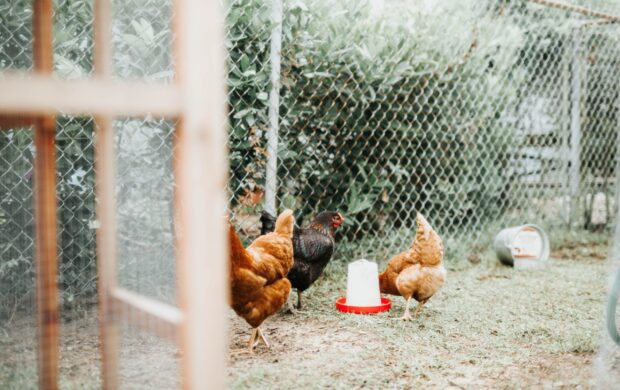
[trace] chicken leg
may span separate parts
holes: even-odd
[[[406,306],[404,315],[399,319],[404,320],[412,320],[412,319],[417,317],[424,305],[428,300],[428,299],[420,301],[418,303],[414,311],[413,316],[409,313],[409,308],[411,297],[409,297],[406,302]]]
[[[260,338],[263,342],[267,348],[270,348],[270,345],[267,339],[262,330],[263,329],[257,328],[258,330],[258,334]]]
[[[405,321],[412,320],[412,317],[409,311],[409,307],[411,298],[410,296],[406,301],[406,305],[404,314],[400,319]]]
[[[257,327],[253,329],[249,342],[248,347],[249,352],[253,354],[253,349],[258,345],[261,340],[265,345],[267,348],[271,348],[264,334],[260,328],[261,327]]]
[[[413,316],[414,318],[417,317],[425,303],[427,302],[427,300],[423,300],[419,302],[414,312]]]
[[[292,299],[289,299],[287,303],[288,307],[286,311],[287,314],[296,314],[299,309],[300,311],[302,307],[301,300],[301,293],[298,289],[297,292],[297,305],[292,304]]]
[[[294,304],[292,296],[288,296],[290,297],[287,300],[287,308],[285,312],[286,314],[290,314],[295,315],[297,312],[296,305]]]
[[[302,302],[301,298],[302,294],[300,290],[298,288],[297,291],[297,296],[298,298],[296,310],[301,310],[302,308]]]

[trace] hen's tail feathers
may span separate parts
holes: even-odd
[[[230,284],[232,305],[236,305],[249,299],[266,283],[266,279],[256,274],[252,270],[253,263],[252,259],[240,240],[233,226],[229,224],[229,248],[230,270]]]
[[[273,216],[268,212],[264,210],[263,210],[260,218],[261,224],[261,235],[265,235],[266,234],[274,231],[276,222],[276,218]]]
[[[293,233],[295,218],[294,220],[293,210],[287,209],[281,213],[278,217],[276,221],[275,232],[279,234],[284,235],[288,237],[292,237]]]
[[[249,262],[246,251],[232,224],[229,224],[229,254],[231,266],[233,268],[243,267],[247,267]]]
[[[423,264],[432,265],[440,263],[442,261],[444,252],[443,244],[441,239],[422,214],[418,213],[416,219],[417,227],[416,236],[411,248],[415,257]]]

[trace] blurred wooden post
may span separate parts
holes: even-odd
[[[34,140],[36,153],[34,165],[34,199],[36,236],[36,271],[37,293],[39,385],[40,389],[58,389],[58,352],[59,322],[57,280],[57,210],[56,187],[55,134],[55,117],[51,115],[38,117],[35,125]],[[53,31],[52,0],[36,0],[34,4],[33,25],[34,46],[33,51],[34,67],[37,74],[51,75],[53,71],[53,52],[52,37]]]
[[[182,350],[181,373],[183,387],[187,389],[216,389],[225,387],[227,344],[227,251],[224,216],[227,206],[225,192],[227,167],[226,158],[226,131],[225,55],[223,16],[220,0],[176,0],[174,15],[176,81],[181,91],[182,110],[176,133],[175,177],[176,181],[175,207],[177,242],[178,300],[185,317],[181,325],[180,344]]]
[[[106,115],[96,115],[95,120],[96,143],[95,147],[97,214],[99,225],[97,232],[97,255],[99,310],[99,324],[101,360],[103,389],[110,390],[119,388],[118,375],[119,343],[118,327],[112,315],[111,296],[117,285],[116,211],[115,200],[115,159],[113,118]],[[111,10],[110,0],[96,0],[94,12],[94,67],[95,77],[108,81],[112,74],[112,53]]]
[[[135,81],[123,81],[97,78],[69,80],[38,75],[27,72],[12,71],[3,73],[0,82],[0,124],[8,115],[33,116],[37,117],[44,113],[62,112],[66,115],[80,116],[89,115],[100,115],[118,117],[143,117],[149,115],[156,115],[160,118],[176,118],[180,112],[180,95],[177,86]]]
[[[581,163],[580,159],[581,147],[581,94],[582,70],[581,30],[576,28],[573,33],[573,43],[571,82],[571,105],[570,146],[570,173],[569,171],[571,205],[570,216],[571,225],[578,220],[577,210],[578,212],[578,201],[580,182],[580,175]]]
[[[16,128],[31,127],[36,126],[37,122],[37,118],[27,115],[21,115],[15,114],[13,115],[0,115],[0,131],[5,130]]]
[[[282,32],[282,0],[271,0],[272,7],[271,20],[272,24],[270,61],[271,65],[271,88],[269,96],[269,127],[267,131],[267,153],[266,176],[265,194],[264,209],[274,216],[277,215],[276,199],[277,193],[277,164],[279,121],[279,99],[281,80],[280,82],[281,60]]]

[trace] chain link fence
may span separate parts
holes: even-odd
[[[362,256],[381,260],[412,243],[416,211],[423,212],[446,240],[449,261],[475,260],[501,227],[528,222],[544,226],[555,236],[593,231],[607,238],[616,205],[620,44],[620,30],[614,20],[525,1],[439,1],[225,0],[228,49],[230,205],[233,222],[247,239],[259,234],[259,214],[265,208],[293,208],[301,225],[322,209],[336,209],[346,216],[346,224],[339,232],[338,259],[351,259]],[[153,119],[120,119],[116,122],[118,163],[119,275],[122,286],[174,303],[174,275],[172,197],[173,122]],[[61,305],[77,308],[94,301],[96,288],[93,146],[93,118],[59,117],[57,141]],[[32,180],[33,143],[29,129],[0,131],[0,331],[23,311],[31,313],[34,299]],[[172,10],[169,0],[114,1],[115,77],[165,82],[172,81],[170,18]],[[60,77],[82,77],[92,74],[92,1],[58,0],[55,6],[55,68]],[[0,5],[0,70],[32,69],[31,1],[19,0]],[[601,0],[577,3],[620,16],[619,5]],[[271,147],[278,160],[269,160]]]
[[[61,312],[61,352],[66,362],[61,368],[61,385],[82,387],[86,377],[98,381],[98,364],[75,365],[69,362],[84,360],[97,361],[98,345],[95,304],[97,299],[95,236],[98,225],[95,215],[94,172],[94,123],[92,118],[60,116],[57,121],[57,148],[59,227],[59,281]],[[115,122],[118,180],[117,201],[119,229],[119,284],[135,291],[174,303],[174,265],[171,208],[173,182],[171,168],[173,123],[152,118],[136,119],[119,119]],[[30,129],[0,130],[0,334],[13,338],[0,357],[0,383],[28,389],[36,383],[36,339],[34,314],[35,294],[34,271],[34,226],[32,200],[34,148]],[[153,0],[149,1],[113,1],[114,77],[165,82],[172,80],[171,57],[170,1]],[[89,77],[93,70],[93,1],[58,0],[54,5],[54,62],[56,75],[67,78]],[[0,5],[0,70],[32,70],[32,1],[17,1]],[[128,358],[136,347],[151,348],[150,355],[161,355],[161,349],[150,338],[122,329],[123,378],[159,379],[157,375],[144,375],[144,367]],[[173,383],[177,378],[166,374],[167,380],[158,383]],[[174,358],[169,360],[169,365],[177,364]]]
[[[487,245],[501,226],[530,222],[564,232],[584,229],[605,230],[611,222],[616,176],[617,101],[618,27],[608,20],[524,1],[461,3],[381,1],[353,4],[325,1],[285,1],[282,27],[281,70],[276,80],[270,80],[272,35],[278,24],[263,1],[237,1],[233,3],[228,19],[234,21],[229,32],[231,107],[231,206],[239,223],[249,235],[256,234],[257,217],[269,193],[276,193],[278,206],[294,208],[302,221],[323,209],[336,209],[347,215],[347,224],[341,233],[339,255],[344,257],[368,255],[380,258],[410,243],[416,210],[422,212],[447,236],[453,260]],[[277,186],[268,187],[268,134],[275,129],[268,116],[273,104],[269,97],[273,84],[279,85],[277,171]]]
[[[255,0],[235,0],[227,3],[229,67],[230,171],[230,206],[236,223],[247,236],[256,236],[265,193],[276,193],[277,206],[295,208],[301,222],[322,209],[336,209],[347,215],[340,255],[361,255],[380,248],[390,252],[410,241],[416,211],[424,212],[445,235],[474,244],[486,243],[498,226],[527,221],[554,228],[605,229],[611,222],[616,179],[618,64],[617,26],[605,20],[523,1],[466,4],[423,2],[413,7],[407,2],[392,1],[349,4],[329,1],[284,1],[282,23],[274,22],[272,3]],[[122,240],[135,247],[133,259],[155,234],[168,243],[152,251],[170,256],[172,252],[171,212],[161,203],[171,203],[172,179],[170,165],[173,123],[150,120],[119,121],[119,211]],[[58,124],[59,203],[61,207],[61,282],[66,302],[94,292],[94,252],[93,139],[91,118],[60,118]],[[32,277],[32,232],[31,185],[33,148],[29,132],[17,130],[2,132],[2,221],[3,286],[15,286]],[[115,3],[115,69],[117,77],[171,81],[169,1]],[[55,70],[64,77],[80,77],[92,73],[92,3],[66,0],[57,2]],[[26,1],[3,12],[0,61],[4,69],[31,68],[31,13]],[[268,189],[267,136],[273,128],[269,111],[277,113],[277,186]],[[167,195],[149,205],[124,199],[131,189],[153,195],[161,188]],[[2,306],[18,306],[26,290],[2,292]],[[272,77],[274,31],[279,25],[281,46],[275,49],[282,71]],[[279,99],[275,108],[269,96],[274,86]],[[142,230],[132,225],[141,219]],[[157,218],[149,208],[161,211]]]

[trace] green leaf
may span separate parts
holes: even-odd
[[[249,57],[245,54],[243,54],[240,59],[239,62],[240,70],[243,72],[248,69],[250,65],[250,61]]]

